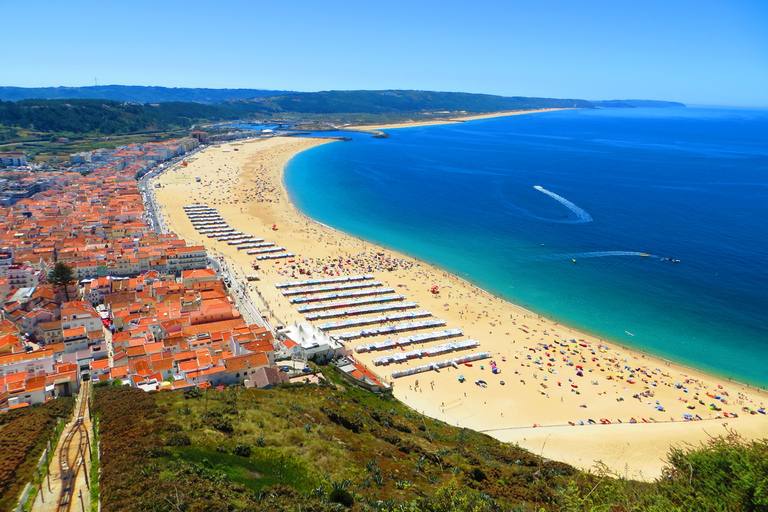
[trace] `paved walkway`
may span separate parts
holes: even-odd
[[[92,425],[89,408],[82,403],[86,400],[90,389],[89,382],[81,386],[73,416],[65,427],[58,442],[49,466],[49,472],[42,484],[42,491],[37,494],[31,512],[60,512],[64,511],[83,512],[90,510],[90,478],[89,471],[91,459]],[[78,471],[69,503],[60,503],[65,482],[62,478],[62,461],[73,471]],[[78,449],[81,445],[85,448],[78,458]],[[67,436],[71,436],[71,442],[65,442]],[[68,448],[68,453],[64,453],[64,448]],[[81,422],[84,428],[78,428]],[[87,432],[87,438],[84,433]]]

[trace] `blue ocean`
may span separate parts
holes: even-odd
[[[304,213],[322,223],[435,264],[503,298],[555,320],[631,347],[754,385],[768,386],[768,110],[715,108],[680,108],[672,109],[609,109],[558,111],[474,121],[458,124],[388,130],[388,140],[356,135],[355,140],[324,145],[297,155],[288,165],[285,180],[293,200]]]

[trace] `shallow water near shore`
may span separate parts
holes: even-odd
[[[688,108],[560,111],[473,121],[467,123],[389,130],[390,139],[354,136],[355,141],[326,144],[297,155],[288,164],[285,180],[292,198],[301,211],[320,222],[440,266],[505,299],[566,324],[690,365],[751,384],[768,385],[768,269],[768,111]]]

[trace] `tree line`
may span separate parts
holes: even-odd
[[[331,91],[308,93],[296,93],[246,99],[236,99],[207,104],[194,102],[139,103],[102,99],[27,99],[14,102],[0,100],[0,126],[8,128],[20,128],[52,133],[93,134],[112,135],[134,133],[145,131],[186,129],[194,124],[250,118],[260,118],[298,114],[304,116],[333,114],[341,117],[362,113],[382,115],[436,114],[442,112],[471,114],[476,113],[549,108],[593,108],[592,104],[584,100],[518,97],[506,97],[480,94],[390,90],[386,91]]]
[[[44,132],[67,132],[75,134],[97,133],[107,135],[133,133],[142,131],[186,128],[197,122],[215,120],[234,119],[238,116],[229,110],[214,106],[195,103],[163,103],[156,106],[145,104],[123,103],[117,101],[96,99],[86,100],[23,100],[16,102],[0,102],[0,124],[7,127],[24,128]]]

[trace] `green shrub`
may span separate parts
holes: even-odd
[[[411,433],[412,431],[410,427],[404,424],[398,423],[394,422],[396,423],[393,423],[393,427],[397,430],[404,433]]]
[[[228,419],[224,418],[216,417],[212,417],[208,422],[211,427],[223,433],[227,434],[231,434],[234,430],[232,423]]]
[[[252,448],[249,444],[245,443],[238,443],[233,450],[233,454],[239,456],[247,458],[250,457]]]
[[[661,493],[687,510],[727,510],[759,511],[768,510],[768,439],[748,442],[731,432],[728,436],[713,438],[703,447],[686,449],[674,448],[667,457],[669,465],[665,471],[665,477],[658,482]]]
[[[487,479],[485,472],[481,469],[477,467],[476,467],[472,469],[471,475],[472,479],[478,482],[479,482],[483,481]]]
[[[196,387],[184,391],[183,394],[184,399],[191,399],[200,398],[203,396],[203,392],[198,388]]]
[[[345,489],[338,488],[334,488],[330,493],[329,500],[334,503],[338,503],[346,507],[351,507],[354,503],[354,497],[350,492]]]
[[[191,443],[189,436],[183,433],[179,432],[174,432],[167,438],[166,443],[167,446],[189,446]]]
[[[354,417],[332,410],[325,408],[321,408],[321,411],[326,414],[331,421],[355,433],[359,433],[363,427],[362,421],[358,417]]]

